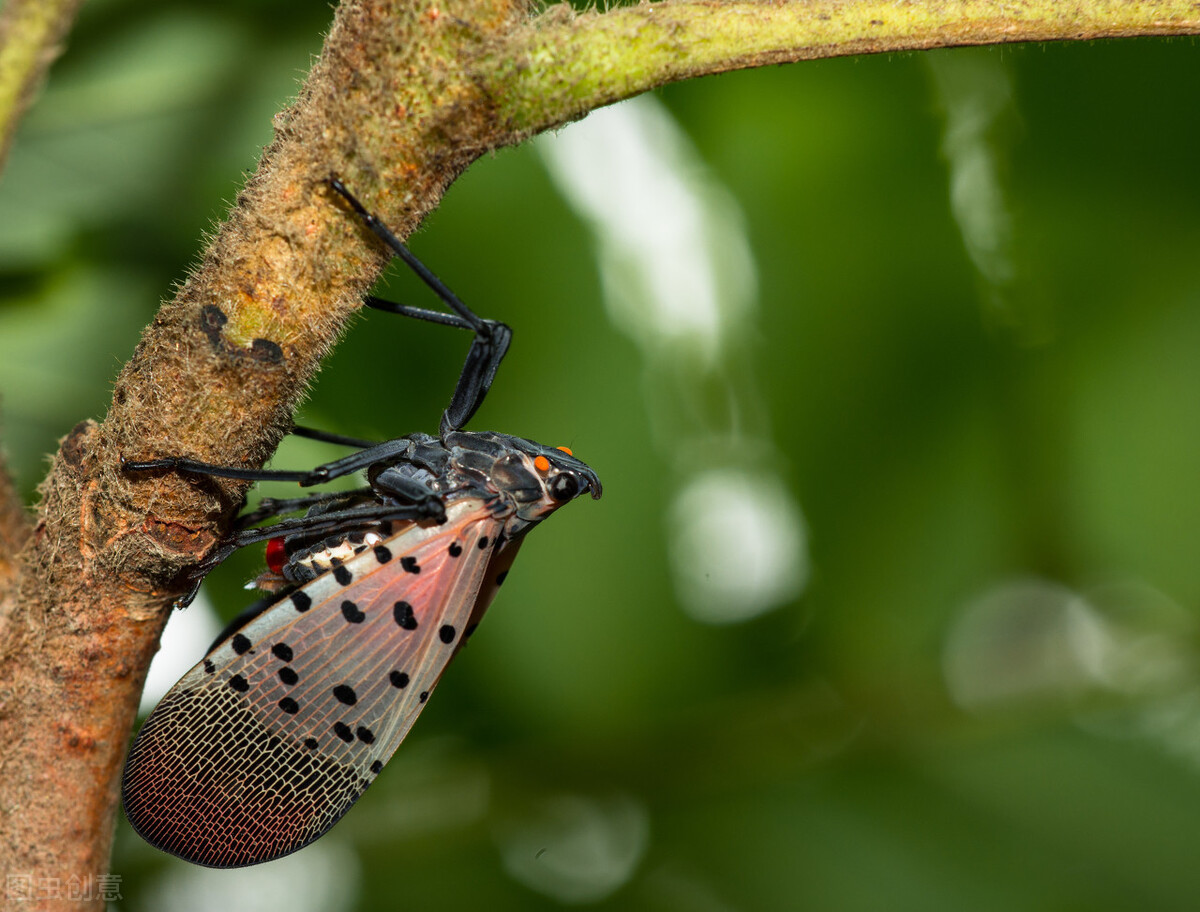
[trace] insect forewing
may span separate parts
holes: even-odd
[[[482,498],[469,496],[450,505],[445,525],[412,525],[288,595],[225,641],[175,685],[144,724],[129,755],[122,788],[126,812],[135,829],[154,846],[193,862],[218,868],[257,863],[293,852],[324,834],[366,789],[401,742],[467,631],[482,590],[493,596],[496,580],[484,578],[503,528]],[[502,552],[496,565],[512,563]]]

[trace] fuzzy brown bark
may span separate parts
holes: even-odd
[[[110,412],[102,423],[83,422],[66,437],[42,488],[42,504],[15,573],[0,561],[0,586],[11,582],[0,608],[0,742],[5,745],[0,786],[0,874],[41,884],[93,877],[107,870],[120,771],[144,675],[184,573],[217,543],[243,500],[244,482],[124,475],[120,460],[175,454],[223,464],[261,466],[290,426],[292,411],[320,362],[388,258],[325,185],[332,170],[404,237],[434,207],[451,182],[480,154],[581,115],[595,107],[675,79],[738,67],[865,51],[1050,38],[1089,38],[1125,34],[1193,34],[1200,30],[1200,14],[1183,4],[1137,4],[969,3],[663,3],[578,15],[560,6],[534,17],[509,0],[450,0],[434,3],[351,0],[340,6],[322,55],[296,104],[277,118],[275,139],[200,263],[173,300],[164,305],[116,383]],[[9,512],[7,545],[23,538],[26,526]]]

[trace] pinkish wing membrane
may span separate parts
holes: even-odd
[[[285,597],[224,642],[175,685],[142,727],[128,760],[122,789],[127,815],[137,831],[153,845],[196,863],[219,868],[268,861],[302,847],[326,832],[367,788],[408,732],[445,667],[495,591],[495,581],[484,574],[511,563],[511,554],[495,552],[502,528],[482,499],[473,497],[452,503],[444,526],[412,525]]]

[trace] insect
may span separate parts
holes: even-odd
[[[593,471],[569,452],[504,434],[461,430],[485,397],[512,335],[506,325],[477,317],[337,180],[329,183],[373,233],[418,274],[454,313],[431,311],[369,299],[372,307],[473,331],[473,341],[437,437],[418,433],[369,446],[305,473],[216,466],[176,457],[124,464],[127,471],[175,470],[195,475],[297,481],[304,487],[365,469],[368,485],[355,491],[267,501],[240,519],[238,529],[200,566],[199,577],[238,548],[268,540],[268,569],[256,584],[271,593],[170,690],[142,726],[126,762],[121,791],[127,815],[134,828],[154,846],[192,862],[213,867],[235,867],[267,861],[295,851],[326,833],[370,785],[408,732],[449,662],[475,628],[507,573],[527,531],[555,510],[585,492],[599,499],[602,485]],[[362,442],[306,430],[307,435],[346,444]],[[301,515],[259,527],[264,520],[302,511]]]

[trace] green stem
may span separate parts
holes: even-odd
[[[1154,3],[1107,0],[1067,3],[1054,0],[956,0],[912,0],[902,4],[886,0],[804,0],[776,3],[741,0],[669,0],[576,15],[564,7],[553,7],[527,25],[520,36],[492,58],[495,63],[485,81],[519,136],[576,119],[593,109],[670,82],[737,69],[809,59],[956,46],[1142,36],[1197,34],[1200,30],[1200,6],[1183,0]]]

